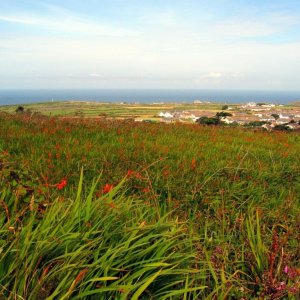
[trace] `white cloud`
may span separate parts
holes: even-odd
[[[42,21],[40,20],[24,16],[14,17],[16,16],[6,16],[0,15],[0,21],[12,23],[19,23],[23,24],[36,25],[40,23]]]
[[[272,34],[295,25],[299,20],[294,16],[269,14],[264,20],[260,19],[256,22],[245,19],[228,20],[213,27],[209,24],[192,27],[186,22],[180,23],[178,17],[171,11],[149,15],[139,20],[141,25],[138,31],[112,25],[56,9],[48,10],[48,15],[44,17],[26,14],[0,15],[0,21],[33,26],[45,32],[38,31],[32,35],[2,34],[0,41],[0,69],[1,87],[17,84],[22,87],[21,77],[41,82],[43,87],[76,87],[80,88],[99,87],[112,88],[116,87],[165,88],[263,88],[270,85],[270,81],[278,83],[278,88],[297,88],[300,80],[300,43],[277,43],[251,42],[246,43],[244,39],[237,39],[230,43],[224,42],[223,37],[254,37]],[[50,30],[67,35],[46,34]]]
[[[209,72],[209,73],[204,75],[203,78],[218,79],[224,76],[223,75],[223,74],[219,72]]]
[[[41,17],[41,16],[21,14],[17,14],[13,16],[5,15],[0,15],[0,22],[7,22],[12,23],[23,24],[31,26],[39,26],[39,29],[53,30],[58,32],[76,34],[80,34],[90,36],[101,36],[124,37],[130,37],[138,35],[138,31],[124,28],[122,27],[117,27],[106,24],[96,21],[88,21],[87,22],[88,18],[79,17],[71,14],[64,13],[55,15]]]

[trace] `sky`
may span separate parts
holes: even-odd
[[[99,0],[0,0],[0,89],[87,89],[91,88],[190,89],[296,90],[300,90],[300,1],[286,0],[230,0]]]

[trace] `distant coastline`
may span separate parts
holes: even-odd
[[[48,89],[38,90],[23,89],[25,90],[0,89],[0,105],[7,105],[33,103],[41,102],[73,100],[85,101],[108,102],[143,103],[159,103],[181,102],[192,103],[195,101],[206,101],[220,103],[224,103],[241,104],[253,101],[256,102],[263,102],[279,104],[285,104],[300,101],[300,91],[275,91],[267,90],[263,91],[259,90],[213,90],[203,89],[199,90],[193,89],[186,90],[164,89],[79,89],[62,89],[52,90]]]

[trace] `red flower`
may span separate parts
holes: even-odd
[[[128,170],[127,175],[129,177],[133,176],[135,173],[134,171],[130,170]]]
[[[197,159],[193,158],[191,164],[191,168],[192,170],[196,169],[196,160]]]
[[[145,193],[149,193],[150,191],[150,189],[148,188],[144,188],[143,191]]]
[[[103,194],[109,193],[113,188],[113,185],[111,184],[106,184],[103,188],[102,192],[103,190]]]
[[[67,180],[66,179],[62,179],[62,181],[60,183],[56,184],[57,189],[62,190],[67,184]]]

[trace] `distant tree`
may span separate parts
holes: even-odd
[[[223,105],[222,108],[222,110],[228,110],[229,106],[227,105]]]
[[[257,106],[262,106],[267,104],[263,102],[259,102],[258,104],[257,102]]]
[[[220,112],[217,112],[216,117],[220,118],[221,117],[233,116],[231,115],[233,114],[226,112],[222,112],[224,111]]]
[[[274,117],[275,120],[279,119],[280,115],[279,117],[279,114],[274,113],[270,115],[273,117]]]
[[[294,121],[293,119],[289,121],[289,124],[297,123],[295,121],[295,119]]]
[[[18,106],[17,110],[16,108],[16,113],[24,113],[25,110],[23,106]]]
[[[259,127],[265,124],[270,124],[270,122],[262,121],[254,121],[250,122],[244,126],[256,127]]]
[[[291,130],[290,129],[287,125],[283,124],[279,125],[277,125],[272,129],[276,130],[285,131]]]
[[[204,125],[216,125],[220,124],[220,119],[215,117],[210,118],[205,116],[201,117],[197,120],[197,123]]]

